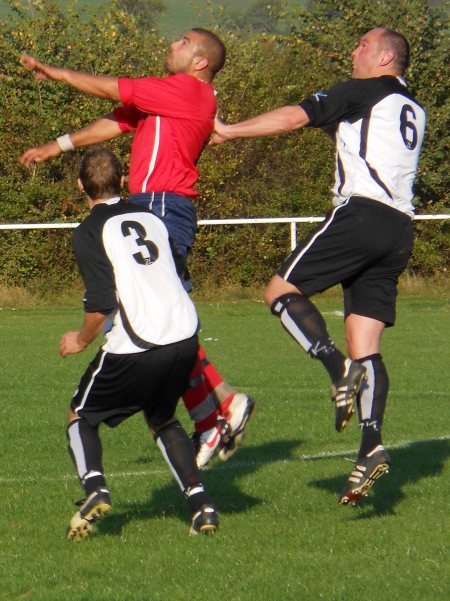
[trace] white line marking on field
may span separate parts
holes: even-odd
[[[356,457],[358,450],[353,448],[352,450],[332,451],[327,451],[320,453],[308,455],[307,454],[292,458],[278,459],[274,461],[244,461],[234,460],[229,463],[222,463],[216,462],[210,469],[221,470],[232,469],[240,467],[251,467],[264,465],[277,462],[288,463],[329,459],[352,457]],[[31,482],[49,482],[75,480],[77,475],[67,474],[57,476],[32,476],[28,475],[13,477],[0,477],[0,483]],[[169,473],[165,466],[152,470],[146,470],[106,473],[107,478],[113,478],[144,477]],[[407,448],[411,444],[434,442],[450,440],[450,434],[446,434],[434,438],[402,441],[391,445],[386,445],[387,450]]]

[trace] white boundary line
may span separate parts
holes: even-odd
[[[275,460],[273,463],[289,463],[331,459],[353,457],[356,459],[357,449],[352,450],[332,451],[326,451],[321,453],[308,455],[306,454],[298,457]],[[17,482],[52,482],[73,480],[78,479],[76,475],[65,474],[60,476],[34,476],[0,477],[0,483],[5,484],[11,484]],[[106,473],[107,479],[147,476],[165,474],[169,473],[167,469],[160,468],[152,470],[146,470]],[[243,467],[257,467],[270,464],[270,461],[254,461],[248,462],[244,461],[234,460],[230,463],[217,463],[209,469],[214,469],[218,471]],[[433,442],[450,440],[450,434],[427,439],[409,440],[385,446],[389,450],[406,448],[412,444]]]

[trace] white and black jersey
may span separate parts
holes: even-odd
[[[197,332],[198,320],[194,305],[182,285],[174,264],[167,229],[161,220],[144,208],[129,204],[115,198],[94,206],[90,214],[74,232],[73,241],[75,253],[85,287],[84,305],[87,312],[115,313],[112,329],[107,334],[103,349],[109,353],[122,354],[134,353],[188,339]]]
[[[383,76],[376,78],[350,80],[336,85],[325,91],[320,91],[304,99],[300,104],[309,117],[309,125],[334,131],[336,147],[336,166],[333,204],[337,206],[351,196],[368,197],[389,205],[411,216],[414,212],[412,188],[424,134],[426,117],[423,109],[414,99],[408,90],[404,81],[394,76]]]

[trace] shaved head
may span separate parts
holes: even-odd
[[[409,43],[403,35],[395,31],[382,27],[381,26],[382,34],[380,40],[380,46],[393,52],[394,56],[394,64],[400,75],[404,74],[409,65],[410,53]]]
[[[213,77],[217,73],[221,70],[225,63],[226,55],[226,50],[224,44],[217,35],[210,31],[202,28],[193,28],[190,30],[195,32],[201,36],[201,40],[199,44],[199,50],[203,52],[208,61],[208,67]]]

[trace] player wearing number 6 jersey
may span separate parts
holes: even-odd
[[[197,330],[198,320],[195,307],[183,287],[175,266],[167,229],[161,220],[144,208],[123,202],[119,197],[122,177],[120,162],[109,149],[93,148],[84,155],[81,165],[79,184],[87,196],[91,213],[74,232],[73,241],[75,253],[85,287],[85,316],[80,331],[68,332],[61,338],[60,351],[63,357],[83,351],[101,332],[111,312],[115,315],[113,325],[99,351],[86,370],[73,397],[68,416],[69,449],[86,495],[71,520],[67,534],[68,540],[80,540],[90,535],[93,523],[111,509],[111,499],[104,475],[99,427],[102,422],[113,428],[133,414],[142,411],[158,445],[187,500],[191,514],[191,533],[215,531],[218,525],[218,516],[202,484],[191,440],[174,416],[178,400],[188,386],[190,374],[195,364],[198,350]]]
[[[362,440],[356,465],[339,500],[341,504],[357,501],[389,467],[390,459],[382,445],[381,432],[389,385],[387,372],[381,356],[381,339],[384,328],[394,325],[398,277],[406,267],[413,245],[413,185],[425,128],[425,112],[408,90],[403,77],[409,61],[409,45],[403,35],[379,26],[363,35],[353,53],[353,79],[307,97],[297,106],[286,106],[233,125],[225,125],[218,120],[212,143],[220,143],[233,138],[276,134],[308,126],[323,128],[333,136],[336,146],[335,184],[333,190],[333,209],[313,234],[298,244],[268,285],[264,298],[286,330],[312,357],[320,360],[330,375],[336,414],[336,430],[343,431],[357,405],[362,433]],[[328,334],[324,319],[309,297],[340,283],[344,291],[345,333],[349,359],[338,350]]]

